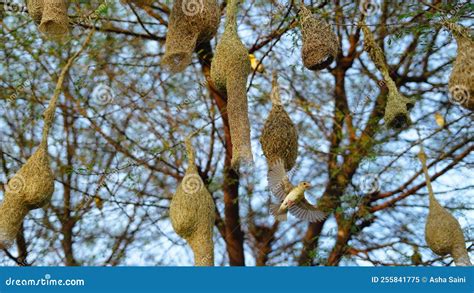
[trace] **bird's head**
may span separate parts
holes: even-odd
[[[299,187],[305,190],[311,188],[311,184],[308,182],[304,181],[300,183],[299,182]]]

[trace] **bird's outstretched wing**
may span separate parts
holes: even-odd
[[[289,208],[290,213],[296,217],[302,220],[312,222],[319,222],[325,219],[326,218],[326,214],[320,210],[319,210],[314,206],[307,201],[305,197],[301,201],[294,205]]]
[[[268,176],[267,178],[270,191],[282,202],[288,194],[294,187],[290,182],[285,170],[283,160],[279,159],[274,164],[269,167]]]

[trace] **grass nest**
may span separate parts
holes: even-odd
[[[187,241],[193,251],[196,266],[214,266],[214,253],[213,228],[215,221],[215,205],[211,195],[205,186],[203,181],[198,172],[197,166],[195,164],[195,155],[194,150],[191,144],[191,135],[186,140],[186,148],[189,161],[189,166],[172,199],[170,207],[170,216],[172,225],[176,233],[181,237]]]
[[[23,219],[29,211],[40,208],[47,204],[50,200],[54,191],[54,177],[49,164],[49,159],[47,151],[47,145],[42,142],[34,153],[13,177],[8,182],[5,189],[4,199],[0,207],[0,248],[6,248],[12,244],[21,226]]]
[[[223,35],[216,48],[216,52],[211,64],[211,77],[216,87],[220,93],[227,97],[227,112],[229,119],[232,147],[232,166],[236,169],[242,163],[252,163],[253,161],[250,138],[250,125],[248,116],[247,83],[248,76],[251,71],[251,67],[247,49],[243,44],[237,34],[237,18],[238,0],[230,0],[227,6],[227,16],[225,28]]]
[[[220,9],[216,0],[204,0],[196,1],[178,0],[174,2],[169,21],[165,45],[165,54],[162,62],[170,71],[174,73],[183,71],[192,61],[192,55],[197,45],[203,42],[208,41],[214,37],[218,28],[220,20]]]
[[[43,14],[44,4],[44,0],[27,0],[27,5],[28,13],[36,24],[39,25],[41,21]]]
[[[317,70],[321,70],[329,66],[337,56],[338,48],[338,39],[330,25],[323,20],[314,16],[309,9],[302,4],[300,12],[300,20],[303,43],[302,52],[302,57],[304,65],[307,69],[315,71]]]
[[[49,38],[57,40],[61,39],[69,33],[68,0],[43,0],[43,9],[41,21],[39,25],[39,31]]]
[[[457,46],[457,56],[454,62],[453,67],[448,86],[452,101],[459,104],[467,109],[474,111],[474,41],[472,36],[465,27],[449,22],[444,22],[445,26],[451,31],[456,40]]]
[[[395,83],[390,76],[388,67],[382,50],[375,41],[373,34],[367,26],[362,21],[360,25],[364,33],[364,48],[368,53],[370,57],[378,69],[382,74],[384,82],[388,89],[387,102],[385,108],[384,120],[386,125],[391,128],[398,129],[403,129],[409,126],[411,123],[409,112],[414,105],[414,100],[408,98],[399,93]]]
[[[295,126],[281,103],[280,90],[276,74],[274,73],[273,77],[271,94],[272,108],[264,126],[260,140],[264,154],[268,162],[269,166],[274,165],[279,159],[283,160],[285,168],[288,171],[294,167],[298,153],[298,134]]]
[[[429,211],[425,227],[425,239],[428,245],[433,252],[441,256],[450,255],[453,257],[454,261],[457,266],[470,266],[471,264],[467,250],[465,246],[465,241],[462,229],[458,221],[444,208],[440,204],[435,197],[428,172],[425,153],[421,145],[419,156],[423,169],[429,194]]]

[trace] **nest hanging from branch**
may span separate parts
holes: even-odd
[[[28,0],[27,3],[28,14],[30,15],[36,24],[40,24],[42,18],[44,6],[44,0]]]
[[[426,157],[422,146],[421,145],[419,156],[423,169],[429,194],[429,212],[425,228],[425,238],[428,245],[433,252],[441,256],[448,255],[448,254],[452,256],[456,265],[459,266],[470,266],[471,264],[467,250],[465,246],[465,241],[463,233],[459,223],[447,210],[443,208],[435,198],[427,168]]]
[[[29,211],[40,208],[47,204],[50,200],[54,191],[54,176],[49,164],[48,149],[48,135],[53,123],[57,103],[66,74],[73,62],[90,42],[93,32],[91,31],[79,51],[77,52],[69,59],[59,75],[54,92],[53,96],[47,108],[44,113],[44,123],[41,142],[38,148],[14,176],[8,182],[5,189],[4,199],[0,206],[0,249],[7,248],[12,244],[21,226],[23,220]]]
[[[337,56],[338,48],[338,40],[330,25],[322,19],[319,19],[313,15],[310,10],[306,8],[302,2],[300,12],[300,20],[303,44],[302,51],[303,62],[305,67],[310,70],[321,70],[330,65]]]
[[[382,50],[375,41],[374,37],[368,27],[361,21],[360,25],[364,33],[364,48],[368,53],[374,63],[383,76],[384,82],[388,89],[387,103],[385,109],[384,121],[390,128],[401,129],[406,128],[411,122],[409,111],[414,105],[414,101],[400,94],[395,83],[390,76],[388,67]]]
[[[192,61],[192,54],[198,44],[212,39],[216,35],[220,20],[220,10],[216,0],[202,0],[198,1],[180,0],[175,1],[171,12],[165,44],[165,54],[162,62],[170,71],[174,73],[183,71]]]
[[[54,177],[49,165],[49,160],[47,152],[47,144],[41,143],[39,147],[35,152],[12,178],[8,182],[5,193],[4,200],[0,206],[0,247],[6,248],[12,244],[21,226],[23,219],[29,211],[43,207],[49,202],[54,191]]]
[[[298,153],[298,136],[296,128],[282,104],[281,105],[280,90],[276,73],[274,72],[273,76],[271,97],[272,105],[271,111],[265,123],[260,140],[264,154],[267,160],[269,166],[274,165],[279,159],[283,160],[285,168],[288,171],[294,167]]]
[[[457,103],[469,110],[474,111],[474,43],[473,38],[465,27],[449,22],[442,23],[451,31],[457,42],[457,56],[454,62],[452,72],[449,81],[449,91],[453,102]]]
[[[241,163],[253,163],[253,158],[250,140],[250,128],[248,114],[247,90],[246,88],[248,76],[251,71],[251,67],[247,50],[238,36],[237,31],[237,18],[238,0],[230,0],[227,5],[227,16],[225,28],[223,35],[216,48],[216,52],[211,65],[211,77],[216,87],[220,93],[227,97],[227,112],[229,119],[230,129],[232,144],[232,165],[236,170]]]
[[[41,21],[39,27],[39,31],[45,34],[47,37],[58,40],[66,36],[69,32],[69,27],[68,6],[69,4],[67,0],[43,0],[44,5],[42,15]]]
[[[187,241],[193,251],[196,266],[214,266],[214,253],[213,228],[215,221],[215,205],[211,195],[206,188],[195,164],[195,154],[191,142],[192,134],[186,140],[186,149],[189,161],[189,165],[184,177],[171,201],[170,210],[170,216],[172,225],[176,233],[181,237]]]

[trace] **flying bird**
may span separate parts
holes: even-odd
[[[268,174],[268,184],[271,192],[280,200],[280,204],[271,204],[270,211],[277,220],[282,221],[286,220],[288,211],[296,217],[302,220],[312,222],[317,222],[321,221],[326,217],[325,213],[319,210],[307,201],[304,195],[304,192],[311,187],[310,183],[304,181],[299,183],[297,186],[293,186],[290,181],[288,175],[285,170],[283,160],[278,160],[275,164],[270,167]]]

